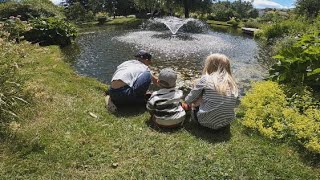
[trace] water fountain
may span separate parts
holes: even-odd
[[[176,17],[170,16],[163,18],[158,18],[152,19],[156,22],[162,23],[166,25],[166,27],[170,30],[173,35],[177,35],[176,34],[178,31],[182,26],[190,21],[191,21],[195,20],[190,18],[186,19],[181,19]]]
[[[153,61],[154,72],[166,67],[174,68],[180,75],[179,86],[189,85],[192,79],[200,75],[205,57],[211,53],[219,53],[226,54],[231,60],[232,68],[234,75],[241,87],[246,87],[251,80],[262,80],[266,71],[257,61],[258,51],[257,43],[252,38],[243,36],[236,36],[225,33],[210,31],[206,30],[200,21],[192,19],[181,19],[173,17],[167,17],[162,19],[156,18],[150,20],[145,24],[144,29],[134,30],[131,28],[127,30],[120,29],[114,29],[117,27],[110,27],[110,30],[100,31],[93,34],[86,34],[79,37],[77,41],[80,47],[81,51],[76,58],[74,66],[79,73],[89,76],[97,78],[106,83],[109,83],[111,77],[118,64],[126,60],[133,58],[132,55],[139,49],[145,49],[149,51],[153,54]]]

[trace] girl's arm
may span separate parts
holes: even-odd
[[[195,85],[188,95],[187,95],[185,99],[186,103],[191,104],[198,100],[202,95],[203,90],[205,86],[205,79],[204,77],[202,78],[198,81],[197,81]]]

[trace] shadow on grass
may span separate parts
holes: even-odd
[[[113,113],[116,117],[127,117],[136,116],[142,114],[146,111],[146,107],[144,106],[139,106],[135,107],[122,107],[117,110],[117,112]]]
[[[174,133],[182,129],[184,127],[182,126],[181,126],[173,128],[166,128],[160,127],[152,121],[151,116],[146,122],[145,120],[145,124],[152,129],[161,133]]]
[[[191,120],[184,124],[184,125],[185,130],[187,131],[191,134],[198,138],[210,142],[208,143],[213,143],[226,142],[230,140],[232,135],[231,134],[230,130],[230,126],[227,126],[223,128],[216,130],[215,130],[202,126],[198,123],[193,120]]]
[[[229,141],[231,138],[230,126],[225,127],[218,130],[215,130],[201,126],[196,122],[188,120],[191,118],[188,115],[185,122],[182,126],[174,128],[163,128],[158,126],[150,119],[149,118],[146,122],[145,120],[146,125],[155,130],[162,133],[174,133],[182,129],[184,129],[190,133],[191,134],[200,139],[208,141],[210,143],[216,143]]]
[[[320,155],[319,153],[317,154],[307,151],[306,150],[302,145],[295,145],[296,149],[298,152],[300,157],[304,164],[309,165],[307,166],[311,166],[315,168],[320,168]]]

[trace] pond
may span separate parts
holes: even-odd
[[[204,59],[211,53],[222,53],[227,55],[231,60],[233,74],[238,83],[242,93],[249,86],[250,82],[260,80],[264,78],[266,71],[262,64],[258,62],[259,50],[258,43],[251,37],[236,33],[226,32],[220,29],[210,28],[206,33],[185,33],[181,32],[179,36],[173,36],[169,35],[169,31],[163,31],[143,30],[139,27],[121,26],[109,26],[100,31],[88,32],[81,34],[76,40],[75,44],[64,49],[63,50],[78,74],[86,76],[93,77],[104,83],[109,84],[112,76],[118,65],[127,60],[134,59],[134,54],[140,49],[144,49],[150,51],[153,56],[151,69],[156,73],[162,68],[169,67],[175,69],[178,73],[178,86],[182,89],[186,90],[192,84],[192,80],[200,76],[203,66]]]

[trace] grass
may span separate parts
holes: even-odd
[[[110,114],[105,111],[103,93],[107,86],[91,78],[79,77],[68,64],[64,62],[59,48],[55,46],[49,47],[41,47],[31,46],[23,60],[23,64],[20,70],[22,75],[27,80],[23,90],[28,91],[33,100],[30,105],[19,113],[20,117],[18,124],[6,138],[2,139],[0,146],[0,179],[183,179],[187,178],[195,179],[317,179],[320,175],[320,170],[318,165],[311,164],[312,159],[305,158],[295,149],[283,143],[274,142],[246,131],[238,120],[232,123],[231,128],[216,132],[200,127],[192,123],[187,123],[183,128],[172,131],[164,131],[153,126],[149,121],[149,115],[134,108],[120,114]],[[93,117],[90,113],[96,114],[97,118]]]
[[[215,25],[228,26],[232,27],[231,26],[231,24],[229,24],[226,22],[221,21],[207,20],[207,22],[210,26],[211,24]]]
[[[99,25],[97,21],[88,22],[80,24],[77,25],[80,30],[78,31],[83,32],[95,30],[100,30],[106,27],[113,25],[135,25],[142,24],[140,23],[144,20],[133,17],[128,17],[118,16],[120,17],[116,17],[116,19],[113,19],[113,17],[109,17],[109,20],[104,24],[103,25]]]

